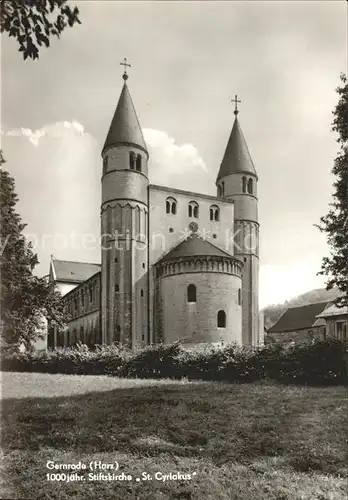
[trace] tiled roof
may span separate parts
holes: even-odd
[[[226,148],[217,179],[218,180],[223,177],[235,173],[251,173],[256,175],[256,171],[247,145],[241,128],[237,117],[236,116],[233,126]]]
[[[131,144],[139,146],[144,150],[147,151],[146,145],[130,93],[126,83],[124,84],[109,130],[103,149],[103,150],[110,146],[120,144]]]
[[[78,283],[84,282],[95,274],[101,270],[101,264],[92,263],[69,261],[53,259],[51,260],[54,271],[55,281],[63,282]]]
[[[232,255],[222,250],[208,241],[203,239],[195,234],[193,234],[181,242],[171,250],[163,257],[158,261],[161,262],[181,257],[196,256],[210,256],[227,257],[232,258]]]
[[[310,328],[316,320],[316,316],[320,314],[325,308],[329,303],[327,302],[318,303],[301,306],[292,307],[286,310],[280,318],[275,325],[272,326],[268,331],[268,333],[279,333],[293,331]]]
[[[334,316],[347,315],[348,317],[348,307],[346,307],[338,308],[337,306],[333,305],[330,306],[318,315],[318,318],[322,318]]]

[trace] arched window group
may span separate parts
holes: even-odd
[[[226,326],[226,315],[225,311],[221,310],[219,310],[217,316],[217,327],[221,328],[225,328]]]
[[[129,154],[129,165],[131,170],[135,170],[139,172],[143,171],[142,170],[142,158],[140,154],[137,154],[132,151]]]
[[[189,204],[188,209],[188,216],[191,218],[198,218],[199,216],[199,207],[197,202],[193,201],[192,200]]]
[[[196,301],[196,286],[192,284],[189,284],[187,288],[187,301],[190,303],[195,303]]]
[[[248,178],[244,176],[242,180],[242,187],[243,193],[253,194],[254,190],[253,180],[252,178],[246,179]]]
[[[210,208],[210,221],[219,221],[220,217],[219,212],[219,207],[215,206],[217,205],[212,205]]]
[[[177,214],[177,203],[176,199],[172,197],[168,197],[166,200],[166,214],[170,214],[175,215]],[[188,216],[191,218],[199,218],[199,206],[197,202],[193,201],[191,201],[188,205]],[[219,220],[219,211],[218,207],[213,206],[217,211],[217,219],[210,219],[213,220]],[[214,216],[212,217],[215,217],[216,210],[215,212],[214,210]]]
[[[166,213],[176,215],[177,211],[177,202],[174,198],[170,197],[166,199]]]

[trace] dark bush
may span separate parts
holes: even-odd
[[[124,362],[117,373],[120,377],[137,378],[181,378],[179,370],[179,355],[182,348],[177,344],[166,345],[162,344],[149,346],[135,353],[127,359]]]
[[[130,353],[126,350],[116,345],[106,346],[96,346],[94,350],[90,350],[87,346],[81,344],[74,347],[68,348],[58,348],[52,351],[16,353],[9,356],[2,356],[1,370],[6,371],[35,372],[73,374],[88,374],[92,375],[105,374],[115,374]]]
[[[133,378],[163,378],[220,381],[244,383],[267,379],[287,384],[328,385],[344,384],[347,379],[347,352],[344,344],[337,340],[331,339],[323,341],[315,341],[311,344],[299,344],[287,347],[279,344],[270,344],[262,348],[242,347],[233,344],[222,347],[207,346],[203,349],[198,346],[192,349],[184,349],[179,343],[168,345],[161,344],[149,346],[133,352],[116,345],[106,346],[96,346],[92,351],[82,344],[73,348],[60,348],[52,351],[2,354],[2,371],[11,371],[98,375],[103,374]]]
[[[311,345],[301,344],[292,346],[283,356],[282,363],[279,371],[278,380],[287,383],[296,383],[314,385],[328,385],[345,383],[346,379],[346,352],[345,345],[341,342],[334,339],[323,341],[314,341]],[[277,373],[273,373],[273,378],[277,379]]]

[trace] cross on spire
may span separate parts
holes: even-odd
[[[127,58],[124,58],[124,62],[121,62],[120,65],[124,66],[124,72],[122,77],[126,82],[127,78],[128,80],[127,67],[132,67],[130,66],[132,65],[127,63]]]
[[[235,109],[234,112],[235,116],[237,116],[239,112],[238,107],[238,103],[241,103],[241,100],[239,100],[237,95],[235,95],[235,98],[231,100],[232,104],[234,101],[235,105]]]

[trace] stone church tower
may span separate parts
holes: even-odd
[[[147,340],[148,330],[148,160],[149,156],[140,126],[127,84],[128,77],[125,70],[123,77],[124,85],[109,130],[102,152],[103,165],[102,182],[101,226],[101,327],[103,334],[102,343],[120,342],[130,347],[134,347]]]
[[[242,278],[242,326],[243,344],[259,345],[259,299],[258,295],[259,283],[259,232],[257,186],[258,177],[238,119],[237,95],[235,101],[236,107],[234,112],[235,119],[216,181],[218,197],[234,202],[234,255],[244,263]]]

